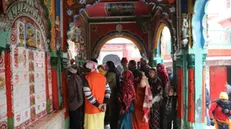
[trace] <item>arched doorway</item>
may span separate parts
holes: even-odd
[[[104,44],[101,49],[99,55],[98,59],[99,63],[104,64],[107,62],[105,61],[109,61],[109,56],[110,58],[110,60],[114,62],[116,66],[117,65],[120,65],[120,61],[123,57],[127,57],[128,60],[134,60],[139,61],[141,57],[141,54],[139,49],[134,42],[126,38],[119,37],[121,38],[113,38],[105,43]]]
[[[138,37],[134,35],[129,32],[118,32],[114,31],[116,32],[111,32],[105,36],[101,37],[100,40],[97,41],[94,46],[92,52],[93,50],[92,55],[93,58],[98,58],[101,50],[103,47],[107,42],[112,42],[110,43],[115,44],[115,41],[119,43],[116,44],[123,42],[124,41],[130,44],[134,44],[134,49],[139,51],[140,55],[140,56],[145,57],[147,57],[146,47],[143,45],[145,45],[143,41]],[[117,39],[113,41],[112,39]],[[138,54],[136,53],[135,53],[136,55]]]
[[[154,39],[154,65],[159,64],[157,63],[162,63],[169,67],[170,66],[171,68],[172,64],[172,60],[171,56],[172,52],[172,38],[170,30],[166,24],[162,23],[159,27],[159,28],[156,35]]]

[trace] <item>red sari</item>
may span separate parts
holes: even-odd
[[[147,88],[143,87],[145,88],[139,87],[138,87],[134,90],[136,90],[136,95],[134,105],[134,111],[132,115],[132,129],[149,129],[149,123],[145,122],[144,117],[143,102],[144,104],[145,90]]]

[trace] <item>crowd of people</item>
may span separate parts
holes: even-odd
[[[149,66],[147,60],[142,57],[139,63],[133,60],[128,61],[126,58],[122,58],[121,63],[121,67],[116,67],[112,61],[108,61],[105,65],[99,65],[96,59],[88,60],[84,66],[79,68],[74,64],[68,68],[68,84],[67,88],[70,123],[70,129],[176,129],[176,112],[177,100],[176,91],[172,83],[172,74],[167,72],[167,71],[163,64],[159,64],[153,68]]]

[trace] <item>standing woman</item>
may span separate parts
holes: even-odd
[[[163,64],[158,64],[157,67],[157,74],[160,79],[161,79],[163,89],[164,93],[163,91],[163,96],[168,96],[168,91],[170,84],[170,83],[167,71]]]
[[[134,72],[135,84],[136,98],[135,96],[134,107],[134,111],[132,117],[132,129],[149,129],[149,123],[150,109],[152,105],[151,100],[152,102],[152,95],[151,90],[144,72],[142,72],[137,70],[135,71]]]
[[[120,87],[120,90],[118,98],[120,105],[120,116],[119,129],[132,129],[132,113],[134,109],[134,105],[133,102],[135,98],[135,94],[134,83],[133,84],[134,78],[133,73],[129,70],[125,70],[122,74],[122,79]]]
[[[162,84],[160,78],[157,76],[156,69],[152,68],[149,71],[149,82],[152,92],[153,98],[152,103],[152,107],[150,113],[150,129],[161,129],[161,118],[160,120],[161,114],[161,107],[160,109],[162,98]]]
[[[106,113],[105,120],[105,125],[111,124],[110,125],[111,129],[118,129],[118,119],[119,115],[118,98],[117,100],[118,96],[119,79],[119,73],[118,73],[116,68],[113,62],[112,61],[108,61],[106,64],[105,68],[107,71],[106,78],[111,90],[111,97],[109,101]]]

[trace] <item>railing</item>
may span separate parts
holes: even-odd
[[[231,47],[231,30],[208,30],[208,38],[207,43],[208,41],[208,47]]]

